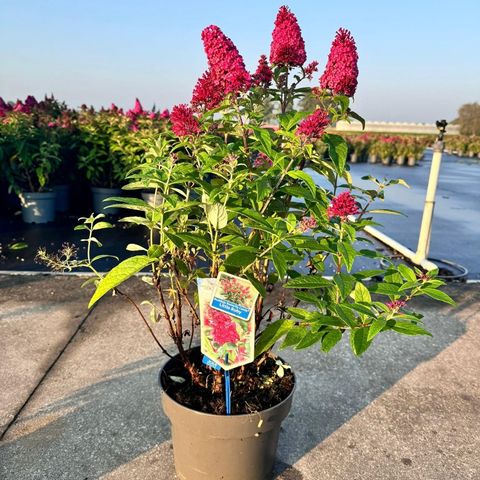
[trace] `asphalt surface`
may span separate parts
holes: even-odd
[[[120,298],[107,296],[88,316],[85,306],[88,292],[79,290],[79,279],[71,277],[17,276],[0,276],[0,383],[8,388],[0,390],[1,416],[6,432],[0,445],[0,479],[5,480],[71,480],[114,479],[171,480],[175,479],[169,424],[161,409],[157,379],[159,368],[165,360],[128,304]],[[361,358],[352,356],[346,338],[328,356],[314,349],[281,353],[295,371],[298,379],[293,408],[282,429],[275,472],[275,480],[478,480],[480,473],[480,348],[480,285],[451,284],[446,290],[458,301],[456,308],[424,299],[415,302],[415,307],[425,315],[425,322],[433,337],[406,337],[391,332],[381,336]],[[136,278],[124,288],[137,301],[149,296],[148,288]],[[168,344],[167,332],[157,325],[157,333]]]

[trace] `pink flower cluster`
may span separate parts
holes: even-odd
[[[324,110],[320,109],[316,109],[313,113],[306,117],[298,126],[296,131],[296,135],[301,138],[305,141],[313,141],[320,138],[323,134],[330,123],[330,119],[328,115]]]
[[[194,88],[191,103],[196,109],[201,108],[208,110],[213,109],[221,103],[224,97],[223,93],[216,83],[211,71],[212,70],[207,70],[198,80]]]
[[[213,340],[216,344],[222,345],[226,343],[235,343],[240,339],[235,323],[228,314],[216,310],[209,306],[208,305],[205,314],[205,325],[211,327]]]
[[[404,307],[406,305],[406,301],[402,300],[394,300],[389,302],[388,303],[387,301],[386,306],[393,311],[397,311]]]
[[[40,105],[33,95],[28,95],[24,102],[17,100],[14,106],[12,106],[6,102],[0,96],[0,117],[5,117],[8,112],[12,112],[30,114],[34,108],[38,107]]]
[[[252,77],[252,81],[253,85],[257,86],[261,86],[265,88],[269,87],[272,81],[273,75],[272,71],[267,61],[266,55],[261,55],[258,64],[257,68],[255,72]]]
[[[337,196],[332,198],[331,202],[327,210],[327,214],[329,218],[338,217],[342,220],[345,221],[349,215],[354,215],[359,213],[358,207],[354,198],[349,192],[343,192]]]
[[[270,53],[270,63],[277,65],[300,66],[305,63],[306,59],[305,45],[298,22],[294,14],[286,6],[282,6],[278,11],[273,32]]]
[[[332,44],[325,70],[320,79],[320,86],[324,89],[329,89],[335,94],[345,95],[351,98],[355,93],[357,85],[358,69],[357,63],[358,61],[358,56],[354,39],[348,30],[340,28],[337,32],[334,40]]]
[[[273,164],[272,160],[265,154],[263,152],[259,152],[256,157],[253,163],[253,168],[261,169],[265,169],[271,167]]]
[[[318,225],[318,223],[315,218],[310,216],[311,217],[303,217],[300,221],[298,225],[298,229],[302,232],[305,232],[311,229],[315,229]]]
[[[317,61],[313,61],[305,67],[304,70],[305,75],[308,80],[311,80],[313,76],[313,72],[314,73],[318,71],[318,63]]]
[[[184,136],[195,135],[201,132],[200,125],[198,119],[194,116],[194,112],[191,108],[184,104],[180,104],[173,108],[170,116],[170,120],[172,124],[172,131],[178,136]]]
[[[219,27],[212,25],[202,30],[202,38],[209,68],[198,81],[193,93],[191,105],[195,108],[203,107],[209,109],[216,107],[229,93],[236,93],[248,90],[251,83],[251,78],[245,67],[244,61],[233,42],[222,31]]]

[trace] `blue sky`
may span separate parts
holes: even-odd
[[[154,103],[162,108],[189,101],[194,84],[207,66],[199,33],[208,24],[219,25],[238,47],[249,69],[254,69],[260,53],[268,54],[274,20],[278,7],[286,2],[271,0],[218,1],[103,0],[0,0],[0,95],[7,99],[23,98],[29,93],[39,96],[52,92],[73,107],[81,104],[108,105],[113,101],[121,106],[132,106],[137,95],[147,108]],[[336,28],[343,26],[351,30],[358,44],[360,77],[354,105],[355,110],[370,120],[431,122],[441,117],[453,119],[459,106],[466,102],[480,101],[480,2],[476,0],[449,2],[443,0],[365,1],[293,0],[287,3],[297,16],[304,35],[309,60],[318,60],[322,71]]]

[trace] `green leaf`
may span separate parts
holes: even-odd
[[[349,110],[348,114],[350,115],[348,116],[360,122],[362,126],[362,130],[366,129],[365,128],[365,119],[355,112],[351,110]]]
[[[297,179],[303,180],[309,189],[313,196],[315,196],[316,192],[316,188],[317,188],[315,183],[311,176],[307,173],[303,171],[299,170],[288,171],[287,175],[292,178]]]
[[[375,293],[385,295],[397,295],[399,292],[399,285],[395,284],[387,283],[375,283],[377,284],[373,284],[368,287],[369,291]]]
[[[199,234],[195,233],[178,233],[174,235],[170,234],[167,236],[171,237],[175,236],[183,242],[193,245],[206,251],[210,251],[211,245],[209,241],[204,237]],[[172,237],[172,241],[174,241],[173,239]]]
[[[407,281],[412,282],[416,282],[417,279],[415,273],[412,269],[407,266],[403,264],[399,264],[397,268],[402,275]]]
[[[308,115],[308,112],[298,112],[292,111],[280,115],[280,124],[283,129],[287,132],[293,129],[297,124],[297,123]]]
[[[245,275],[250,281],[259,293],[263,298],[267,295],[266,289],[262,283],[257,279],[255,278],[253,274],[246,272]]]
[[[371,343],[368,339],[368,335],[369,327],[364,327],[360,328],[351,330],[350,337],[350,342],[352,350],[355,355],[359,356],[367,350]]]
[[[359,282],[357,282],[353,293],[353,297],[356,302],[363,302],[370,303],[371,301],[371,297],[370,293],[363,283]]]
[[[283,253],[276,248],[275,247],[272,251],[272,260],[276,270],[281,281],[282,280],[283,280],[286,274],[287,270],[287,264],[284,256]]]
[[[422,294],[425,294],[430,297],[434,299],[451,305],[455,305],[456,303],[455,302],[450,296],[443,292],[439,290],[432,288],[423,288],[421,291]]]
[[[324,134],[322,139],[328,146],[329,155],[333,163],[338,174],[342,175],[344,171],[347,157],[348,153],[348,147],[346,142],[344,138],[338,135],[330,134]]]
[[[333,306],[334,309],[342,321],[349,327],[353,329],[353,328],[357,326],[357,323],[356,318],[354,314],[349,307],[339,304]]]
[[[339,289],[342,300],[346,298],[350,294],[356,282],[355,278],[351,275],[342,272],[334,275],[334,281]]]
[[[92,306],[109,291],[122,283],[153,262],[154,260],[146,256],[142,255],[128,258],[116,266],[101,279],[89,303],[88,308]]]
[[[256,258],[257,250],[253,247],[235,247],[231,249],[226,252],[227,257],[224,264],[237,267],[244,267],[251,264]]]
[[[338,242],[337,247],[337,251],[341,255],[343,263],[344,262],[348,272],[350,272],[353,266],[354,261],[357,254],[356,250],[349,243],[343,242]]]
[[[111,223],[102,221],[94,224],[92,229],[93,231],[98,230],[105,229],[114,228],[112,224]]]
[[[302,349],[307,348],[320,341],[324,334],[324,332],[323,331],[317,332],[307,331],[306,335],[305,335],[299,343],[295,346],[295,350],[298,350]]]
[[[342,332],[339,330],[332,330],[328,332],[327,332],[322,339],[322,344],[321,349],[326,353],[328,353],[342,338]]]
[[[272,144],[273,144],[270,132],[268,129],[265,129],[251,126],[250,128],[255,132],[255,136],[262,146],[262,150],[268,157],[272,157]]]
[[[374,320],[370,326],[367,339],[370,341],[385,327],[386,323],[386,321],[384,317],[379,317]]]
[[[153,244],[149,246],[147,255],[151,258],[156,259],[160,258],[164,253],[164,249],[161,245],[155,244]]]
[[[282,319],[274,322],[268,325],[262,332],[257,340],[255,347],[255,357],[256,357],[268,350],[295,325],[293,320]]]
[[[429,332],[415,324],[411,323],[403,322],[396,321],[392,328],[395,331],[402,334],[407,335],[415,336],[416,335],[422,335],[433,336]]]
[[[303,275],[298,277],[291,279],[283,286],[286,288],[303,288],[308,289],[312,288],[331,287],[332,283],[328,280],[319,275]]]
[[[126,250],[129,251],[147,251],[147,249],[137,244],[131,243],[130,243],[126,246]]]
[[[374,210],[369,210],[368,213],[387,214],[397,215],[401,215],[406,216],[404,213],[391,209],[372,209]]]
[[[224,228],[228,223],[228,218],[227,209],[222,204],[218,203],[212,204],[206,204],[205,209],[208,222],[217,230]]]
[[[281,349],[287,348],[298,344],[303,338],[307,332],[307,328],[299,326],[293,326],[287,334],[280,348]]]

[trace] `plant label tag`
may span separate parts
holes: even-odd
[[[204,355],[202,359],[202,363],[213,369],[218,371],[219,370],[221,369],[221,366],[216,363],[212,360],[206,356]]]
[[[201,349],[203,355],[225,370],[230,370],[239,366],[251,363],[254,359],[255,335],[255,325],[254,314],[246,320],[238,318],[216,309],[211,306],[211,300],[217,284],[217,279],[213,278],[198,279],[197,280],[199,297]]]
[[[215,309],[244,320],[248,320],[252,315],[258,295],[258,292],[252,284],[247,280],[224,272],[220,272],[217,278],[216,287],[212,296],[211,305]]]

